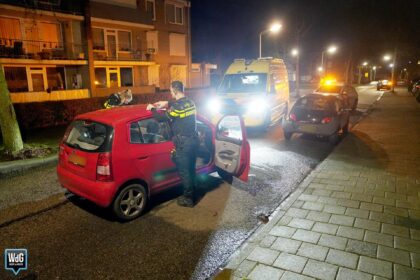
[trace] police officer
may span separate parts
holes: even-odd
[[[190,207],[194,206],[196,164],[196,157],[198,145],[198,140],[196,126],[196,108],[194,102],[184,94],[184,87],[181,81],[172,81],[170,89],[171,95],[174,101],[160,101],[153,104],[148,104],[147,109],[152,111],[154,118],[160,121],[169,121],[173,134],[173,141],[175,145],[175,151],[173,154],[173,159],[175,163],[183,184],[183,196],[179,197],[177,201],[179,206]],[[156,109],[167,108],[166,112],[163,114],[158,113]]]

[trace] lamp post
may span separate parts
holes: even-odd
[[[394,51],[394,53],[392,57],[392,62],[389,66],[391,69],[391,91],[394,92],[394,87],[396,82],[394,81],[395,73],[396,58],[397,54],[397,48],[395,48]],[[388,55],[384,55],[383,60],[387,62],[388,61],[391,59],[391,56],[387,54]]]
[[[274,33],[276,33],[280,31],[282,27],[282,25],[278,23],[275,23],[271,25],[270,28],[260,32],[259,35],[259,58],[263,57],[262,56],[262,35],[269,32]]]
[[[332,54],[336,52],[337,51],[337,47],[333,45],[329,47],[327,48],[329,49],[322,51],[321,60],[321,65],[322,69],[325,69],[324,64],[324,56],[325,52],[330,53],[328,54]]]
[[[292,49],[291,54],[292,56],[296,57],[296,85],[295,89],[296,97],[299,97],[300,78],[299,60],[299,50],[297,48],[293,48],[295,49]]]

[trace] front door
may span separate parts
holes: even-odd
[[[250,146],[247,140],[245,127],[242,118],[236,115],[225,115],[219,122],[216,128],[215,151],[215,165],[219,168],[243,181],[247,181],[250,167]]]

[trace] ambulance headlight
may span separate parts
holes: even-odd
[[[221,101],[217,98],[213,98],[208,101],[206,107],[207,107],[207,111],[213,115],[216,114],[220,113],[222,105]]]
[[[252,100],[247,106],[247,113],[250,114],[257,115],[255,114],[260,114],[266,112],[267,108],[268,108],[268,104],[266,100],[262,98],[257,98],[259,99]]]

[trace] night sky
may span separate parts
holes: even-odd
[[[259,32],[267,28],[274,19],[280,21],[283,26],[282,32],[276,35],[267,35],[263,37],[263,56],[288,57],[291,49],[300,42],[301,60],[305,63],[316,63],[320,58],[320,51],[331,43],[336,44],[340,50],[337,54],[337,59],[347,58],[351,55],[354,61],[368,60],[372,63],[380,62],[383,53],[392,53],[396,41],[401,61],[420,59],[420,0],[275,0],[191,0],[192,40],[194,61],[205,61],[219,64],[223,68],[235,58],[254,58],[258,56]]]

